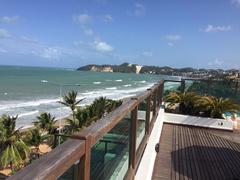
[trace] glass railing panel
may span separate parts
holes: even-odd
[[[75,165],[73,165],[64,173],[59,177],[56,179],[61,180],[72,180],[76,179],[76,175],[77,171],[76,173],[75,169],[77,165],[73,164]]]
[[[91,180],[105,180],[109,179],[118,180],[122,180],[126,174],[128,170],[129,166],[129,140],[130,134],[129,136],[130,128],[130,114],[123,119],[110,131],[101,139],[93,146],[91,153]]]
[[[151,122],[154,116],[154,94],[153,92],[150,96],[150,117],[149,122]]]
[[[185,91],[188,91],[189,87],[190,89],[193,83],[193,81],[191,80],[185,80]]]
[[[145,135],[146,122],[147,110],[147,99],[144,100],[140,103],[138,107],[137,124],[137,135],[136,144],[136,148],[137,150],[142,141]]]
[[[196,93],[201,95],[205,95],[205,94],[217,97],[229,98],[239,103],[240,103],[240,91],[239,86],[240,84],[235,83],[237,82],[221,81],[193,81],[187,90],[187,91],[192,92],[196,92]]]
[[[181,82],[165,82],[164,85],[164,90],[163,95],[166,96],[171,92],[174,91],[181,91]]]
[[[78,173],[77,175],[78,171],[78,165],[79,161],[76,161],[78,162],[74,162],[76,163],[74,164],[59,177],[56,179],[61,180],[73,180],[77,179]],[[72,139],[68,136],[70,135],[55,135],[55,148],[57,147],[69,139]]]

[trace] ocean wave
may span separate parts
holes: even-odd
[[[91,92],[80,93],[83,95],[90,95],[94,94],[94,91],[89,91]]]
[[[133,85],[129,84],[125,84],[127,85],[124,85],[124,87],[131,87]]]
[[[114,80],[117,82],[122,82],[122,79],[117,79],[119,80]]]
[[[136,83],[146,83],[146,81],[144,80],[142,81],[136,81]]]
[[[101,82],[93,82],[93,84],[101,84]]]
[[[20,119],[18,122],[18,126],[27,125],[31,124],[36,118],[37,113],[41,112],[41,111],[50,113],[58,119],[59,119],[59,103],[57,103],[58,99],[41,99],[43,100],[25,102],[21,103],[13,104],[8,104],[4,103],[4,107],[7,109],[3,111],[7,112],[6,113],[10,112],[15,114],[17,112],[21,113],[21,111],[25,112],[19,115]],[[97,98],[103,96],[112,99],[116,100],[128,98],[132,97],[141,92],[145,90],[153,85],[153,83],[148,83],[143,86],[139,87],[134,87],[127,89],[122,87],[122,89],[117,87],[107,87],[104,89],[99,89],[91,91],[86,91],[78,94],[77,100],[78,99],[86,98],[80,103],[80,107],[85,106],[90,104]],[[62,117],[65,116],[69,116],[71,112],[70,112],[69,108],[62,105]],[[52,105],[42,106],[38,107],[38,105],[42,105],[50,103]],[[29,110],[29,112],[25,111]],[[125,84],[128,85],[130,84]]]
[[[31,115],[39,113],[39,111],[37,110],[33,111],[32,111],[24,113],[18,115],[18,117],[22,117]]]
[[[116,90],[118,88],[116,87],[108,87],[104,89],[111,90]]]
[[[177,89],[180,85],[180,83],[176,82],[168,82],[164,84],[164,89],[168,90]]]
[[[7,104],[6,105],[0,105],[0,110],[10,109],[15,108],[22,108],[27,107],[38,106],[42,104],[46,104],[55,103],[59,101],[59,99],[40,99],[42,100],[33,101],[25,102],[19,101],[15,102],[11,102],[8,104],[5,103],[9,103],[9,102],[6,101],[7,102],[1,104],[5,104]]]

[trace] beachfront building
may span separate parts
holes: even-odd
[[[109,179],[114,180],[130,179],[143,180],[154,179],[152,180],[183,179],[240,179],[240,173],[239,169],[240,161],[240,138],[238,129],[231,120],[206,118],[194,116],[166,113],[164,110],[164,104],[162,101],[164,89],[164,81],[161,81],[139,95],[131,99],[109,114],[90,126],[79,132],[73,135],[66,141],[47,154],[21,170],[9,178],[13,180],[22,179],[26,180],[39,179],[54,179],[105,180]]]

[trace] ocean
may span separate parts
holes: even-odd
[[[18,115],[17,127],[31,125],[32,122],[36,120],[36,116],[41,112],[48,112],[57,118],[60,118],[59,107],[60,87],[57,84],[65,85],[61,87],[63,95],[72,90],[78,91],[78,99],[85,98],[81,103],[82,106],[89,104],[96,98],[102,96],[113,99],[120,99],[133,96],[145,90],[162,79],[176,79],[173,77],[154,75],[150,75],[126,73],[110,73],[86,72],[76,71],[72,69],[54,68],[32,67],[4,66],[0,66],[0,114]],[[62,106],[61,110],[62,112],[61,116],[64,117],[68,116],[70,112],[68,108]],[[166,84],[166,89],[174,88],[174,83]]]

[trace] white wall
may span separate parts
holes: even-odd
[[[163,119],[164,109],[160,109],[158,115],[158,116],[155,122],[147,145],[143,155],[139,166],[135,176],[135,180],[151,180],[154,166],[156,155],[155,149],[155,145],[159,142],[160,136],[162,129],[163,123]]]
[[[233,130],[233,123],[232,121],[228,121],[224,119],[220,119],[206,118],[194,116],[184,115],[169,113],[164,113],[164,122],[167,122],[177,124],[190,125],[204,127],[219,129],[228,130]]]

